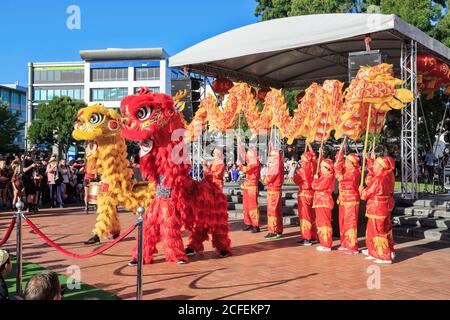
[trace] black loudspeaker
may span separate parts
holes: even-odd
[[[183,112],[184,117],[186,121],[191,122],[195,114],[198,109],[199,102],[201,98],[200,90],[201,88],[201,84],[200,80],[191,78],[183,78],[179,79],[171,79],[171,93],[173,97],[180,91],[187,90],[187,96],[182,100],[186,102]]]
[[[386,61],[386,57],[378,50],[374,50],[370,51],[366,51],[354,52],[349,53],[348,61],[349,75],[349,82],[356,76],[361,66],[374,66],[382,63]]]

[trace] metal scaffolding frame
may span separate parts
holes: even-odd
[[[414,95],[414,100],[406,105],[402,112],[401,148],[401,164],[402,182],[401,187],[403,199],[412,200],[417,199],[418,195],[418,153],[417,149],[418,141],[418,126],[417,107],[418,99],[417,76],[417,42],[413,40],[409,40],[402,43],[401,52],[401,77],[405,82],[403,87],[412,91]]]

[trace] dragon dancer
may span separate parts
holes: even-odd
[[[357,230],[359,207],[360,201],[358,188],[361,174],[360,164],[359,166],[360,158],[354,153],[348,154],[344,160],[343,144],[337,156],[335,166],[336,178],[339,183],[339,197],[337,203],[339,206],[339,220],[340,238],[341,244],[338,250],[343,251],[347,254],[352,255],[358,253],[358,247]]]

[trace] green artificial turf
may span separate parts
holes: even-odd
[[[67,288],[64,295],[64,300],[84,300],[88,299],[97,300],[118,300],[119,298],[113,294],[83,283],[82,282],[79,289],[74,289],[70,290]],[[23,260],[23,282],[22,290],[25,291],[26,284],[33,275],[49,270],[39,265]],[[16,289],[16,261],[14,256],[12,256],[13,270],[6,279],[8,290],[10,295],[15,295]],[[62,285],[66,285],[68,278],[68,276],[59,273],[59,280]]]

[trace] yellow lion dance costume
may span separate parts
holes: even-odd
[[[120,224],[117,212],[117,206],[121,205],[134,214],[139,206],[147,207],[153,198],[154,194],[154,187],[152,183],[145,187],[137,186],[135,181],[132,180],[133,172],[129,165],[127,157],[127,148],[124,140],[120,135],[121,123],[122,119],[118,113],[101,105],[93,105],[80,110],[72,133],[73,139],[92,141],[97,144],[97,156],[95,165],[97,174],[101,175],[101,189],[97,198],[97,222],[93,231],[94,236],[85,243],[88,244],[93,244],[111,235],[115,238],[120,232]]]

